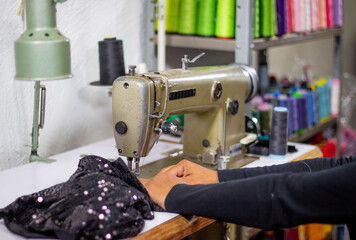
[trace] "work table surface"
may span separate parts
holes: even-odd
[[[80,158],[85,155],[95,155],[110,159],[116,159],[118,156],[114,138],[101,141],[56,155],[51,157],[57,161],[50,163],[46,163],[36,162],[27,164],[0,172],[0,208],[3,208],[21,196],[32,193],[65,181],[75,172]],[[180,239],[193,233],[214,222],[214,220],[201,217],[196,218],[192,221],[180,215],[169,213],[163,213],[155,212],[155,216],[154,220],[145,220],[145,226],[141,233],[133,239],[166,239]],[[253,167],[280,164],[292,161],[310,158],[321,157],[321,152],[317,147],[310,145],[293,143],[297,148],[299,152],[289,154],[283,159],[272,159],[268,157],[263,157],[243,167]],[[141,159],[141,165],[148,164],[167,157],[171,154],[182,149],[182,145],[176,143],[177,139],[169,136],[163,136],[163,141],[159,141],[152,150],[148,157]],[[10,240],[23,238],[8,231],[4,224],[3,220],[0,220],[0,239],[5,239]]]

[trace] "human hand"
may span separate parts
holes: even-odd
[[[164,169],[159,172],[156,176],[150,179],[145,179],[141,178],[140,180],[147,190],[153,201],[155,202],[163,208],[165,209],[164,203],[166,198],[168,194],[171,190],[176,184],[188,184],[182,178],[175,176],[177,175],[173,174],[179,170],[175,170],[176,166],[177,165],[173,165],[171,168],[172,171],[163,171]]]
[[[174,175],[183,179],[188,184],[194,185],[197,184],[210,184],[219,183],[217,171],[211,170],[187,160],[182,160],[176,165],[175,165],[162,169],[160,173],[169,172],[170,172]]]

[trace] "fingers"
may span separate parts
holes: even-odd
[[[177,164],[178,165],[173,165],[169,167],[165,168],[164,168],[158,173],[160,174],[164,173],[168,173],[173,175],[177,177],[184,177],[185,175],[185,170],[184,166],[179,165]]]

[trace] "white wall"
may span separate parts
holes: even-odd
[[[314,77],[332,77],[333,73],[334,45],[333,38],[327,38],[325,39],[301,43],[293,45],[272,48],[268,49],[268,58],[269,74],[275,74],[279,79],[285,76],[292,78],[297,78],[303,76],[303,67],[306,63],[310,65]]]
[[[58,29],[71,40],[72,71],[74,78],[67,80],[45,82],[47,89],[46,120],[44,129],[40,130],[39,155],[44,156],[49,156],[93,142],[113,136],[112,128],[111,99],[106,90],[90,86],[90,82],[99,80],[98,42],[106,37],[116,37],[123,40],[126,66],[143,62],[146,44],[145,11],[146,0],[69,0],[65,3],[57,5],[57,21]],[[33,82],[15,81],[14,54],[13,43],[20,35],[23,29],[23,25],[20,17],[15,14],[19,1],[9,0],[2,0],[0,11],[0,170],[16,166],[28,162],[31,142],[30,134],[32,126],[33,108]]]

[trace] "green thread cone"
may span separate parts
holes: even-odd
[[[180,0],[166,0],[166,32],[171,33],[177,33],[178,31],[179,23],[178,25],[179,15],[179,6]]]
[[[188,35],[192,35],[196,34],[196,30],[197,10],[197,0],[182,0],[180,1],[179,22],[179,26],[178,33]]]
[[[236,0],[218,0],[217,5],[217,13],[216,24],[215,35],[220,38],[231,38],[235,37],[235,20],[236,4]]]
[[[198,8],[197,29],[197,34],[203,36],[214,36],[215,30],[215,26],[216,8],[217,0],[200,0],[199,3]]]
[[[255,14],[254,19],[254,38],[260,38],[260,0],[255,0],[254,13]]]
[[[180,0],[166,0],[166,14],[165,18],[166,32],[171,33],[177,33],[178,31],[179,8],[179,6]],[[155,31],[158,31],[158,27],[157,8],[155,11]],[[156,0],[156,5],[158,1],[159,0]]]
[[[275,0],[261,0],[261,35],[264,37],[270,37],[275,35],[277,30],[276,23],[276,9]]]

